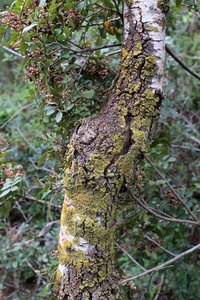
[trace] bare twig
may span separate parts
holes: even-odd
[[[85,60],[83,64],[80,69],[79,73],[77,75],[73,80],[70,84],[69,82],[69,84],[65,89],[65,91],[68,90],[71,85],[80,78],[81,74],[81,73],[83,69],[87,63],[89,59],[92,54],[93,53],[90,53]]]
[[[69,51],[70,52],[77,53],[75,54],[86,52],[94,52],[94,51],[108,48],[117,47],[122,45],[122,43],[110,44],[100,46],[92,48],[86,48],[78,49],[78,50],[67,47],[59,43],[56,39],[55,37],[55,41],[45,47],[48,47],[54,45],[59,45],[61,49],[64,49]]]
[[[196,11],[194,6],[192,5],[190,5],[182,3],[181,5],[186,7],[190,7],[189,8],[194,10],[193,13],[198,16],[199,19],[200,17],[200,13]],[[198,58],[199,60],[199,57]]]
[[[159,298],[159,297],[162,287],[164,283],[165,278],[165,274],[163,274],[161,278],[161,280],[156,294],[153,300],[158,300]]]
[[[44,205],[49,205],[49,202],[47,202],[43,200],[36,199],[36,198],[28,194],[26,194],[25,197],[25,199],[33,201],[37,203],[46,204]],[[51,204],[51,206],[56,208],[60,210],[61,210],[62,207],[59,205]]]
[[[17,200],[15,203],[15,204],[23,216],[26,222],[27,224],[28,222],[28,220],[21,207],[19,203],[18,202]]]
[[[120,12],[119,7],[116,1],[117,0],[113,0],[114,3],[118,14],[120,17],[123,23],[123,14]]]
[[[4,128],[6,124],[12,120],[18,115],[22,112],[20,111],[22,111],[29,107],[33,105],[32,103],[30,104],[29,104],[23,107],[19,110],[10,118],[0,127],[0,129]]]
[[[121,284],[125,284],[126,282],[135,280],[136,279],[140,278],[149,274],[153,272],[159,271],[160,270],[173,263],[182,257],[183,257],[197,250],[198,249],[200,249],[200,244],[198,244],[190,249],[184,252],[183,252],[172,259],[158,266],[148,270],[144,272],[143,273],[130,278],[128,278],[122,281]]]
[[[35,165],[34,161],[30,158],[29,157],[29,161],[33,164],[34,168],[38,170],[42,170],[46,171],[50,173],[52,173],[52,170],[48,169],[44,167],[39,167]]]
[[[150,241],[154,243],[156,245],[161,249],[167,253],[175,257],[177,256],[165,248],[163,247],[158,243],[154,240],[145,234],[143,232],[142,235]]]
[[[184,120],[189,126],[190,130],[191,128],[193,132],[198,135],[200,134],[198,130],[195,128],[194,124],[191,123],[183,114],[179,114],[180,118]]]
[[[92,23],[91,22],[90,27],[93,26],[99,26],[104,24],[104,22],[101,22],[97,23]],[[117,21],[121,19],[119,16],[118,18],[110,19],[107,21],[112,22]],[[81,25],[81,27],[85,27],[88,25]]]
[[[95,4],[103,9],[113,11],[111,12],[115,13],[121,17],[122,14],[119,12],[109,7],[105,6],[104,6],[98,3],[95,3]]]
[[[47,223],[44,227],[39,233],[36,237],[40,237],[42,236],[48,231],[49,227],[50,227],[55,224],[59,224],[60,222],[60,220],[55,220],[57,221],[54,221]],[[21,242],[15,243],[11,246],[15,247],[21,245],[29,245],[35,241],[35,238],[33,238],[24,242],[23,241],[20,243]],[[5,251],[7,253],[11,253],[15,251],[15,249],[13,248],[9,250],[8,251],[6,248],[2,249],[2,251]]]
[[[77,52],[81,53],[82,52],[88,52],[86,51],[94,52],[94,51],[108,48],[117,47],[122,45],[122,43],[117,43],[115,44],[110,44],[104,45],[97,47],[91,48],[87,48],[79,50],[73,50],[73,52],[77,53]]]
[[[196,138],[198,137],[193,136],[186,131],[184,131],[184,134],[191,140],[200,145],[200,139]]]
[[[175,53],[171,50],[167,44],[165,46],[166,50],[168,53],[169,54],[181,65],[184,69],[192,75],[199,80],[200,80],[200,75],[186,65]]]
[[[193,150],[199,152],[200,152],[200,149],[192,147],[191,145],[191,147],[187,146],[179,145],[171,144],[172,147],[180,148],[185,149]]]
[[[115,241],[115,245],[124,253],[139,267],[144,271],[146,271],[146,269],[137,262],[127,251],[120,247],[122,246],[118,245]]]
[[[99,12],[103,11],[104,8],[99,9],[98,11],[94,11],[96,12],[90,14],[86,16],[81,18],[81,20],[87,19],[88,18],[99,13]]]
[[[151,208],[152,210],[161,214],[164,216],[168,217],[166,218],[171,218],[171,216],[164,212],[158,209],[156,209],[152,207]]]
[[[16,128],[18,132],[24,140],[34,152],[38,155],[40,155],[40,154],[36,149],[36,148],[32,146],[32,145],[27,139],[22,132],[19,127],[16,127]]]
[[[20,57],[21,58],[25,58],[25,56],[24,56],[20,53],[16,51],[13,51],[15,50],[8,48],[10,47],[3,46],[0,44],[1,47],[5,50],[11,53],[16,56]]]
[[[114,55],[120,53],[121,53],[121,49],[119,50],[118,50],[111,52],[105,55],[108,56]]]
[[[132,193],[129,188],[128,192],[139,204],[141,206],[147,211],[153,215],[159,218],[159,219],[172,222],[181,223],[189,224],[194,225],[199,225],[199,222],[192,221],[188,220],[178,219],[170,217],[169,219],[169,217],[165,217],[158,214],[154,212],[152,208],[150,208],[145,202],[145,204],[133,194]]]
[[[190,209],[185,203],[182,199],[173,188],[167,180],[160,172],[157,168],[152,162],[146,154],[144,155],[146,159],[150,164],[156,171],[158,174],[165,182],[169,188],[177,198],[180,201],[187,211],[193,218],[195,220],[198,222],[199,222],[199,220],[193,213]]]

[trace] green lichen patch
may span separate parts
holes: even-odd
[[[148,30],[151,30],[155,32],[158,32],[158,28],[154,26],[150,25],[149,27],[148,25]]]
[[[146,89],[142,95],[142,97],[144,97],[149,100],[154,99],[154,92],[151,92],[153,91],[149,88],[147,89]]]
[[[137,43],[136,46],[137,49],[142,50],[142,44],[141,43]]]
[[[58,269],[57,270],[56,277],[54,285],[54,290],[57,295],[58,293],[60,288],[62,275],[61,271]]]
[[[169,10],[169,0],[158,0],[157,3],[157,7],[160,8],[163,13],[167,13]]]
[[[74,237],[72,242],[74,242],[72,243],[78,246],[80,245],[80,242],[79,238],[75,237]]]
[[[156,70],[156,57],[152,56],[149,56],[145,58],[145,63],[143,68],[142,69],[142,74],[146,76],[151,76],[152,78],[155,74]]]
[[[135,57],[139,56],[142,52],[143,51],[139,50],[134,52],[133,53],[134,58]]]

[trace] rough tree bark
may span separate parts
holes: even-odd
[[[163,69],[165,52],[165,14],[168,8],[166,0],[124,0],[124,35],[122,53],[117,76],[110,90],[110,96],[107,104],[96,117],[84,120],[73,131],[66,161],[65,177],[64,181],[65,187],[65,197],[62,211],[59,238],[59,264],[56,282],[56,291],[59,299],[121,299],[119,288],[119,279],[114,264],[115,213],[118,205],[119,194],[123,186],[127,185],[135,167],[142,158],[154,129],[159,116],[162,97]]]

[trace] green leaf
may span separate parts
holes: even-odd
[[[48,283],[45,287],[43,291],[43,296],[46,296],[47,291],[50,285],[50,283]]]
[[[33,181],[37,186],[42,187],[42,183],[40,182],[38,178],[33,178]]]
[[[154,252],[152,252],[152,255],[153,259],[157,260],[157,254]]]
[[[170,140],[166,139],[160,139],[159,142],[160,144],[164,144],[168,146],[171,146],[171,144]]]
[[[28,26],[23,29],[23,33],[28,31],[32,28],[38,25],[36,24],[38,23],[34,23]]]
[[[55,111],[55,107],[49,107],[49,109],[47,111],[47,116],[50,115],[52,115]]]
[[[112,3],[108,0],[103,0],[103,3],[108,7],[113,8],[114,7]]]
[[[147,213],[144,213],[143,218],[144,222],[147,223],[149,222],[149,219]]]
[[[179,7],[181,5],[182,1],[183,0],[176,0],[176,7]]]
[[[81,93],[81,97],[82,96],[88,99],[92,98],[94,95],[94,90],[90,90],[92,91],[85,91]]]
[[[21,41],[19,50],[22,52],[26,51],[29,46],[28,44],[23,41]]]
[[[38,164],[39,167],[45,160],[48,153],[49,152],[45,152],[39,159]]]
[[[13,185],[15,185],[21,181],[22,179],[22,177],[17,175],[18,176],[15,176],[14,180]]]
[[[196,188],[200,189],[200,183],[194,183],[195,187],[198,187]]]
[[[0,223],[0,227],[6,228],[7,227],[5,223],[1,222]]]
[[[3,186],[1,190],[2,191],[6,190],[12,186],[12,180],[10,184],[10,182],[8,183],[6,182]]]
[[[149,185],[151,186],[155,185],[155,181],[149,180]]]
[[[63,32],[68,36],[70,32],[68,27],[64,27]]]
[[[0,27],[0,33],[4,32],[5,30],[5,28],[4,27]]]
[[[17,40],[19,36],[19,33],[15,33],[15,35],[14,33],[10,40],[10,42]]]
[[[1,211],[4,217],[7,218],[8,217],[11,210],[11,206],[10,202],[6,202],[1,208]]]
[[[71,110],[72,109],[74,105],[72,104],[68,104],[67,106],[67,110]]]
[[[43,199],[53,191],[49,190],[45,192],[44,192],[41,199]]]
[[[156,183],[156,185],[160,185],[166,183],[166,181],[164,180],[157,180]]]
[[[20,188],[17,186],[13,186],[11,189],[12,192],[18,190]]]
[[[106,27],[102,27],[104,28],[99,28],[100,34],[100,35],[102,38],[106,38],[106,35],[107,31]]]
[[[62,119],[63,115],[62,111],[59,111],[56,115],[56,122],[59,123]]]
[[[62,29],[58,28],[60,29],[55,29],[54,32],[55,37],[57,37],[62,33]]]
[[[49,88],[49,92],[55,96],[56,97],[60,97],[60,93],[55,90],[54,88],[50,87]]]
[[[25,64],[27,63],[28,59],[29,58],[25,57],[22,62],[20,70],[22,70]]]
[[[40,0],[39,6],[44,6],[44,5],[46,2],[46,0]]]
[[[166,161],[169,162],[175,162],[176,160],[176,158],[175,157],[171,157]]]
[[[53,220],[53,217],[51,211],[51,202],[48,206],[48,214],[51,221]]]
[[[1,198],[8,194],[11,190],[10,188],[6,190],[1,194],[0,193],[0,198]]]

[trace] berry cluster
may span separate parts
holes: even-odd
[[[57,259],[59,256],[59,251],[57,250],[53,250],[51,253],[51,255],[54,256],[52,257]]]
[[[110,73],[110,62],[106,59],[103,60],[99,59],[97,60],[89,60],[89,61],[86,66],[85,71],[88,77],[90,77],[94,78],[94,77],[103,79],[104,78]]]
[[[72,35],[82,24],[85,20],[81,12],[77,7],[79,0],[73,2],[72,7],[68,7],[69,3],[61,0],[51,1],[46,1],[44,5],[40,6],[40,0],[32,0],[18,9],[14,6],[11,8],[7,7],[7,11],[3,13],[0,23],[5,28],[5,32],[8,27],[13,34],[10,43],[11,47],[15,50],[21,52],[25,58],[26,66],[25,79],[32,82],[35,87],[36,92],[40,95],[37,99],[46,112],[48,111],[47,115],[56,116],[60,111],[64,114],[73,107],[79,112],[85,110],[80,107],[90,106],[86,108],[85,111],[91,111],[91,107],[94,106],[93,112],[97,112],[106,101],[109,93],[106,86],[107,82],[106,79],[111,73],[110,63],[107,57],[102,60],[95,57],[87,62],[83,69],[80,65],[75,66],[75,54],[73,58],[66,55],[73,46],[69,47]],[[82,92],[91,89],[95,91],[94,97],[90,98],[80,97]],[[78,79],[83,86],[79,89],[74,89],[73,84]],[[81,82],[82,77],[90,80],[95,88],[90,86],[85,85],[85,81]],[[65,46],[61,45],[65,42]],[[49,107],[48,106],[52,107],[52,111]]]
[[[16,241],[20,242],[25,238],[20,234],[21,235],[17,234],[18,230],[16,226],[14,227],[8,231],[8,236],[10,236],[11,243],[12,242],[16,242]]]
[[[2,185],[6,182],[7,178],[13,178],[17,175],[21,177],[23,176],[22,169],[23,171],[23,166],[19,165],[12,167],[8,164],[3,163],[3,158],[4,158],[6,154],[6,149],[7,151],[9,147],[9,143],[5,140],[1,134],[0,135],[0,153],[1,157],[0,159],[2,163],[1,162],[0,169],[0,174],[1,176],[0,181],[0,185]]]
[[[1,134],[0,135],[0,149],[1,159],[6,155],[6,151],[9,147],[9,143],[6,141],[5,140]]]
[[[144,185],[143,180],[145,177],[145,173],[141,170],[138,168],[135,172],[135,179],[136,187],[140,190]]]
[[[164,190],[163,193],[164,194],[166,198],[170,200],[169,205],[169,206],[174,207],[172,206],[176,206],[180,204],[180,201],[177,199],[176,198],[175,194],[172,193],[167,190]],[[178,188],[174,188],[174,191],[178,193]],[[182,198],[184,198],[183,195]]]
[[[159,251],[158,250],[157,246],[154,242],[150,242],[149,245],[149,251],[150,253],[155,252]],[[153,237],[154,235],[154,241],[158,243],[159,245],[163,242],[165,242],[165,240],[159,238],[159,236],[158,238],[154,232]]]

